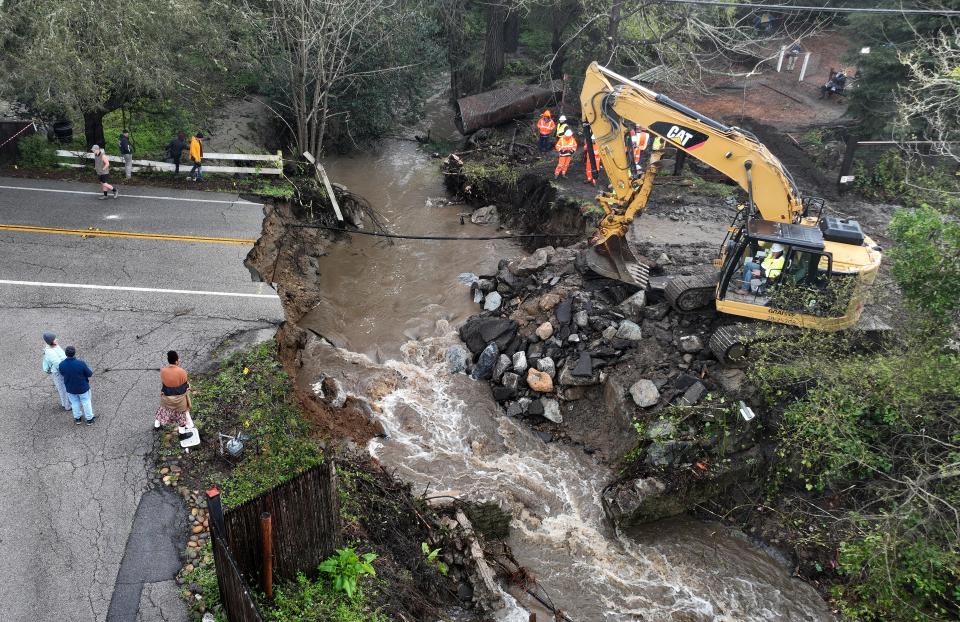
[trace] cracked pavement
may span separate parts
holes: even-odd
[[[203,366],[211,353],[228,335],[271,327],[283,320],[279,299],[47,287],[0,283],[0,433],[5,440],[0,450],[1,495],[0,516],[0,618],[13,621],[187,620],[186,611],[176,595],[175,576],[182,509],[148,484],[153,415],[158,403],[158,373],[168,349],[177,349],[188,371]],[[0,280],[263,294],[273,293],[268,285],[252,282],[243,262],[248,246],[117,238],[101,238],[7,231],[0,232]],[[0,223],[69,228],[96,228],[140,232],[252,238],[259,236],[263,208],[229,195],[139,187],[129,193],[194,200],[139,199],[121,194],[118,200],[98,201],[95,195],[0,188]],[[55,331],[62,346],[74,345],[95,372],[90,384],[97,421],[93,427],[73,425],[70,414],[61,411],[51,379],[40,371],[43,330]],[[97,185],[0,178],[0,185],[95,192]]]

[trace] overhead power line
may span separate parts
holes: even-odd
[[[867,13],[882,14],[923,15],[960,16],[960,10],[934,9],[906,9],[841,7],[821,6],[778,5],[751,3],[742,3],[723,0],[659,0],[660,2],[672,4],[681,4],[762,9],[781,12],[816,12],[839,13]]]

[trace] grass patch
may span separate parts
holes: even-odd
[[[250,190],[255,194],[259,196],[278,199],[289,200],[293,198],[295,189],[292,184],[285,180],[275,183],[263,182]]]
[[[206,483],[220,485],[223,503],[227,508],[239,505],[268,489],[291,479],[298,474],[323,461],[323,452],[312,437],[310,424],[305,419],[295,399],[292,383],[277,359],[273,341],[229,357],[216,374],[195,378],[191,384],[194,390],[193,411],[198,428],[209,440],[221,431],[232,434],[240,432],[246,437],[244,458],[219,482],[223,474],[217,469],[210,469],[204,475]],[[198,451],[198,457],[214,460],[215,443],[210,443],[206,455]]]
[[[684,171],[683,179],[691,182],[691,193],[703,196],[718,198],[726,198],[734,195],[736,191],[736,187],[720,182],[714,182],[708,181],[690,171]]]
[[[515,187],[520,177],[520,172],[517,167],[502,163],[490,165],[477,162],[465,161],[462,170],[468,184],[484,189],[492,185],[504,187]]]

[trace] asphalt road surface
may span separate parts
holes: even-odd
[[[97,185],[0,178],[0,487],[0,619],[6,621],[187,620],[186,611],[177,598],[175,582],[185,512],[176,495],[150,488],[147,480],[159,381],[156,369],[165,363],[166,350],[177,349],[187,370],[202,366],[224,339],[241,334],[266,334],[283,318],[280,303],[268,285],[253,282],[242,261],[260,230],[264,208],[231,195],[135,187],[116,199],[98,200]],[[42,332],[55,331],[62,346],[74,345],[95,372],[91,385],[96,424],[77,426],[60,406],[50,377],[41,372]],[[78,234],[97,230],[138,234],[133,237],[91,237]]]

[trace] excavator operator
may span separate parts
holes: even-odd
[[[774,279],[779,276],[783,269],[785,263],[784,248],[781,244],[776,243],[771,246],[770,252],[761,263],[747,260],[744,264],[742,287],[735,292],[742,295],[750,293],[752,280],[757,279],[763,282],[763,279],[770,280]]]

